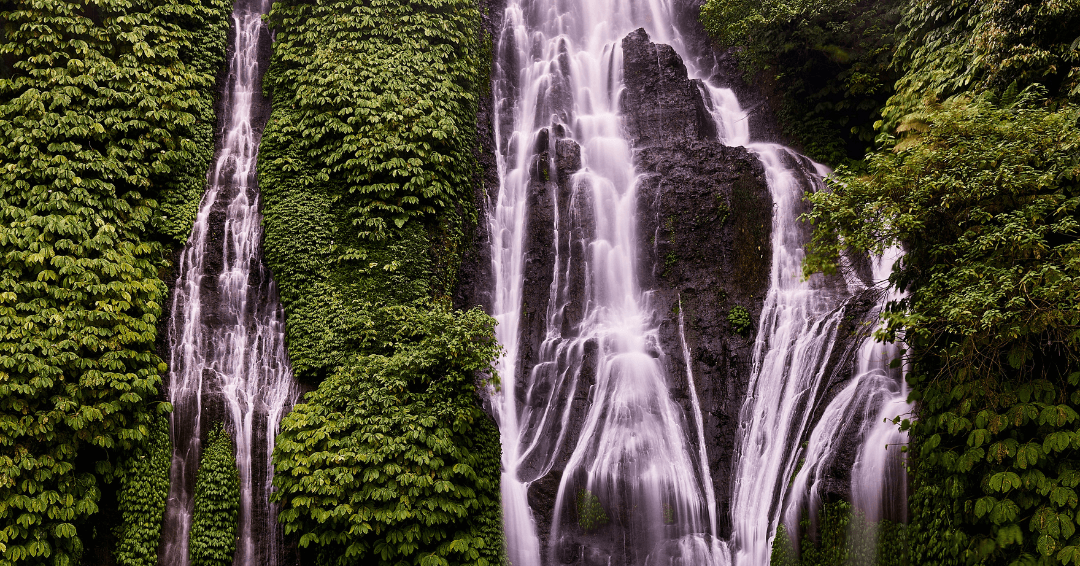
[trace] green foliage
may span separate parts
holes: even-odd
[[[76,530],[97,510],[100,481],[114,477],[112,463],[147,441],[154,423],[148,403],[157,396],[164,366],[156,354],[157,329],[165,287],[157,272],[164,264],[157,199],[174,200],[173,170],[192,161],[199,149],[192,133],[209,102],[213,79],[207,54],[224,51],[205,30],[225,17],[217,4],[107,0],[100,2],[7,2],[0,5],[0,252],[0,462],[0,554],[4,563],[74,564],[83,548]]]
[[[579,527],[587,532],[592,532],[607,524],[610,520],[598,497],[589,490],[583,489],[578,491],[576,502],[577,518]],[[666,520],[670,512],[666,507],[664,511]]]
[[[751,0],[709,0],[702,5],[700,18],[709,34],[724,47],[739,47],[738,53],[751,81],[760,73],[776,81],[773,87],[779,90],[777,113],[785,132],[798,140],[807,154],[821,161],[836,164],[860,158],[874,139],[873,123],[892,90],[895,74],[890,68],[901,1],[891,0],[882,2],[843,0],[816,2],[785,0],[764,3]]]
[[[120,471],[120,489],[118,495],[118,505],[123,518],[117,537],[118,541],[115,555],[116,563],[121,566],[156,566],[158,562],[157,552],[161,542],[162,523],[170,484],[169,476],[172,456],[172,446],[169,435],[167,417],[158,414],[152,421],[149,441],[145,449],[138,449],[128,456]]]
[[[903,245],[907,253],[890,280],[910,294],[887,314],[889,337],[903,327],[914,367],[909,379],[920,406],[914,436],[917,449],[911,535],[913,563],[959,564],[980,561],[997,565],[1029,560],[1047,564],[1074,563],[1080,539],[1075,533],[1077,502],[1074,489],[1080,481],[1080,471],[1074,470],[1080,374],[1080,133],[1080,107],[1047,107],[1038,88],[1031,88],[1010,104],[996,103],[992,94],[976,97],[961,95],[920,111],[925,127],[912,131],[892,149],[871,155],[865,176],[840,171],[831,191],[813,195],[815,234],[807,269],[831,269],[842,247],[878,252],[890,245]]]
[[[471,193],[480,61],[479,12],[473,0],[376,0],[364,2],[337,1],[318,4],[294,1],[275,3],[268,20],[277,31],[273,61],[263,84],[272,92],[276,111],[270,136],[286,139],[294,150],[292,158],[310,164],[311,181],[339,185],[337,197],[346,201],[345,212],[362,237],[384,238],[390,226],[402,228],[409,220],[433,216]],[[279,162],[279,166],[290,171],[291,163]]]
[[[236,532],[239,509],[239,477],[231,437],[219,424],[211,430],[201,458],[196,480],[193,517],[189,541],[189,553],[192,566],[232,566],[236,542]]]
[[[494,320],[477,309],[456,313],[443,303],[422,303],[366,309],[357,354],[326,380],[283,420],[275,449],[274,500],[282,505],[280,516],[287,534],[298,532],[300,548],[317,547],[322,564],[497,564],[500,549],[498,502],[499,450],[492,423],[479,409],[474,390],[476,372],[490,372],[499,350],[493,334]]]
[[[478,36],[479,14],[473,3],[422,1],[321,5],[277,2],[270,19],[278,30],[273,59],[264,83],[272,90],[273,112],[261,142],[259,169],[266,227],[265,255],[278,283],[286,313],[290,356],[294,371],[299,378],[316,381],[332,373],[356,350],[358,338],[351,334],[366,303],[400,304],[452,292],[468,226],[476,217],[472,197],[477,89],[487,73]]]
[[[878,124],[887,133],[921,127],[924,122],[919,115],[926,99],[935,102],[963,92],[977,92],[989,89],[1001,94],[1015,81],[1021,90],[1035,83],[1046,85],[1054,97],[1073,97],[1074,102],[1080,100],[1080,51],[1076,42],[1080,21],[1080,3],[1073,0],[970,2],[959,0],[936,0],[928,2],[911,3],[904,12],[901,36],[894,65],[903,72],[896,85],[896,95],[890,99],[883,113],[884,120]]]
[[[736,305],[731,308],[728,314],[728,320],[737,334],[744,334],[752,328],[752,323],[750,315],[746,308]]]
[[[800,545],[795,546],[784,525],[780,525],[773,540],[770,566],[905,566],[909,564],[905,525],[885,520],[878,522],[868,521],[845,501],[838,501],[823,506],[817,518],[817,524],[812,526],[809,519],[804,519],[800,524],[803,535]]]

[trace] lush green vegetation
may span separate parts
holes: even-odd
[[[230,436],[221,424],[211,429],[201,457],[196,480],[193,517],[189,538],[189,553],[192,566],[228,566],[232,565],[236,544],[236,533],[239,508],[239,479],[233,444]]]
[[[877,144],[865,159],[838,169],[829,191],[812,195],[815,234],[806,269],[832,271],[841,252],[879,253],[889,246],[903,246],[906,256],[895,268],[890,281],[909,295],[889,308],[886,339],[902,333],[909,346],[911,397],[919,403],[913,434],[911,520],[907,535],[912,564],[1080,564],[1076,458],[1080,426],[1080,193],[1080,48],[1075,35],[1080,26],[1080,6],[1073,2],[968,2],[940,0],[897,4],[901,26],[867,45],[890,44],[887,68],[897,79],[874,124]],[[799,49],[818,49],[825,44],[805,41],[817,18],[851,9],[874,11],[872,4],[733,3],[723,7],[711,1],[702,14],[722,42],[750,41],[749,58],[766,58],[775,42],[792,42]],[[827,80],[843,81],[843,70]]]
[[[876,137],[873,126],[882,106],[892,93],[897,74],[891,63],[897,41],[896,32],[903,0],[827,0],[823,1],[785,0],[762,2],[751,0],[709,0],[702,6],[701,21],[722,48],[737,47],[747,78],[757,84],[764,77],[776,91],[777,114],[786,134],[795,139],[809,156],[826,163],[837,164],[860,159]]]
[[[158,415],[153,421],[148,444],[130,454],[121,469],[120,481],[121,487],[118,494],[118,506],[123,518],[117,534],[118,542],[114,558],[119,566],[157,566],[163,518],[169,489],[169,476],[172,454],[172,445],[169,438],[168,421],[164,415]]]
[[[286,531],[312,560],[321,564],[499,564],[502,559],[501,513],[498,506],[500,449],[494,424],[478,409],[476,374],[490,371],[496,352],[491,319],[479,311],[455,312],[447,303],[476,213],[472,198],[478,171],[475,158],[477,98],[490,66],[490,48],[482,39],[479,10],[472,0],[375,1],[316,4],[288,1],[275,4],[269,20],[278,31],[272,61],[264,82],[274,108],[261,144],[259,170],[266,228],[265,255],[275,275],[286,314],[290,357],[296,376],[319,386],[284,419],[275,452],[275,496]]]
[[[300,546],[317,545],[320,564],[499,564],[499,509],[497,493],[498,438],[489,419],[480,410],[475,398],[476,373],[489,371],[498,348],[493,338],[493,320],[479,310],[453,312],[443,304],[417,304],[368,309],[359,347],[360,353],[325,381],[284,419],[275,451],[276,470],[274,499],[283,503],[281,517],[287,533],[300,533]]]
[[[1040,88],[1030,88],[1014,101],[996,101],[992,93],[980,96],[958,95],[920,111],[926,130],[868,158],[867,176],[845,175],[830,192],[814,195],[817,260],[836,257],[840,242],[857,249],[879,251],[883,246],[904,244],[907,254],[891,279],[911,294],[888,314],[891,333],[903,329],[915,365],[909,379],[920,408],[916,432],[915,492],[912,498],[913,561],[943,563],[976,560],[1005,564],[1038,556],[1068,564],[1080,557],[1074,532],[1080,470],[1075,467],[1080,381],[1080,158],[1080,107],[1048,107]]]
[[[228,7],[220,1],[59,1],[51,2],[0,2],[0,264],[0,486],[0,555],[4,564],[75,564],[82,550],[81,530],[97,510],[101,484],[118,476],[113,464],[146,444],[154,429],[155,409],[164,366],[156,354],[157,327],[165,288],[158,271],[165,266],[165,245],[186,235],[191,219],[181,213],[196,202],[209,153],[212,89],[223,52]]]

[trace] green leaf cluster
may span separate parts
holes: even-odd
[[[77,531],[98,508],[100,482],[115,477],[112,463],[147,441],[154,425],[149,403],[157,396],[164,366],[156,353],[157,330],[165,288],[158,271],[165,265],[163,240],[187,229],[160,219],[160,202],[178,202],[198,196],[175,173],[208,149],[195,132],[211,106],[215,62],[220,60],[227,8],[221,2],[135,1],[60,1],[0,3],[0,261],[0,488],[0,556],[4,563],[74,564],[83,548]]]
[[[236,543],[236,533],[239,510],[239,476],[235,458],[233,443],[227,431],[220,424],[211,429],[201,458],[196,480],[193,517],[189,538],[189,555],[192,566],[232,566]]]
[[[607,524],[610,520],[599,499],[591,490],[583,489],[578,491],[576,502],[577,520],[579,527],[586,532],[593,532]],[[670,513],[673,515],[670,509],[664,508],[665,521]]]
[[[918,114],[926,99],[937,102],[959,93],[993,90],[1001,95],[1014,82],[1019,90],[1036,83],[1045,85],[1050,96],[1080,101],[1080,6],[1075,0],[1009,0],[990,2],[970,2],[963,0],[936,0],[928,2],[911,2],[904,11],[894,65],[901,72],[896,85],[896,92],[883,110],[883,119],[876,125],[887,133],[920,124]]]
[[[365,304],[399,304],[451,293],[468,233],[477,220],[472,195],[478,169],[475,157],[477,92],[491,60],[483,60],[479,12],[472,2],[414,1],[404,2],[276,3],[269,19],[277,30],[272,61],[264,82],[274,106],[260,146],[259,181],[264,200],[265,235],[264,252],[278,285],[287,318],[287,333],[292,368],[299,378],[316,382],[331,374],[356,351],[358,340],[353,333]]]
[[[455,564],[498,564],[501,550],[498,495],[499,445],[493,423],[480,411],[475,394],[475,374],[490,372],[499,349],[493,335],[494,321],[478,309],[463,312],[451,310],[444,302],[367,308],[360,335],[359,353],[342,366],[283,419],[275,448],[274,501],[279,502],[286,534],[298,533],[300,548],[315,547],[320,564],[438,565]]]
[[[270,25],[277,30],[271,68],[263,84],[273,95],[274,111],[268,135],[289,140],[295,157],[309,165],[310,182],[336,184],[335,200],[341,200],[350,221],[364,237],[381,239],[391,227],[402,228],[409,220],[430,218],[471,193],[477,104],[481,70],[480,13],[474,0],[372,0],[364,2],[342,1],[313,3],[294,1],[276,2],[269,16]],[[289,171],[293,166],[291,160],[274,164]]]
[[[479,9],[471,0],[378,1],[372,2],[276,2],[269,19],[277,32],[272,61],[264,82],[274,107],[260,146],[259,181],[264,200],[265,256],[277,282],[285,311],[290,360],[296,376],[319,386],[283,420],[274,456],[279,518],[306,556],[322,564],[498,564],[504,557],[499,504],[500,444],[496,427],[478,408],[475,373],[489,371],[496,352],[491,319],[479,311],[453,311],[448,302],[475,218],[474,187],[479,179],[476,157],[476,104],[490,67],[491,46],[481,38]]]
[[[170,472],[172,451],[167,418],[159,414],[152,421],[148,443],[144,448],[137,449],[127,457],[120,470],[120,489],[118,493],[118,506],[123,518],[117,534],[118,542],[114,557],[119,566],[156,566],[158,562],[157,552],[160,545],[162,525],[170,484]]]
[[[731,308],[728,314],[728,320],[737,334],[744,334],[752,327],[752,323],[750,315],[746,308],[740,305],[736,305]]]

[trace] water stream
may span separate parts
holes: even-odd
[[[854,499],[881,501],[882,443],[899,442],[886,427],[874,424],[895,412],[903,392],[897,374],[881,368],[891,346],[866,341],[860,351],[858,372],[825,409],[828,363],[837,346],[844,303],[858,288],[843,278],[802,277],[803,250],[810,228],[799,220],[806,192],[819,189],[828,170],[780,144],[753,143],[747,117],[732,90],[698,83],[723,143],[745,147],[761,159],[774,204],[770,286],[757,328],[749,383],[736,437],[731,510],[717,510],[692,367],[686,367],[692,405],[688,415],[672,400],[669,379],[662,368],[657,318],[637,280],[636,176],[631,148],[622,128],[618,102],[623,86],[621,40],[628,32],[643,26],[654,42],[671,44],[685,61],[691,77],[703,77],[672,24],[672,5],[664,0],[566,2],[559,0],[509,0],[498,44],[494,87],[500,192],[489,217],[495,285],[493,312],[498,321],[497,336],[506,349],[498,367],[504,386],[491,394],[503,442],[503,508],[508,549],[514,566],[562,563],[767,566],[773,537],[789,500],[795,509],[818,494],[817,482],[838,449],[836,431],[853,426],[864,441],[852,476]],[[552,200],[554,265],[545,313],[523,312],[523,290],[529,267],[529,205],[539,195]],[[569,195],[544,188],[555,160],[544,150],[571,139],[581,148],[581,168],[572,175]],[[529,505],[530,487],[555,473],[558,481],[551,525],[539,524]],[[545,333],[536,353],[523,343],[523,320],[542,315]],[[731,513],[733,533],[727,542],[717,538],[718,513]],[[606,521],[581,523],[591,504]],[[683,357],[690,360],[680,312],[679,331]],[[562,536],[570,531],[582,544],[564,546]]]
[[[168,329],[170,353],[167,395],[175,407],[169,424],[174,447],[161,562],[167,566],[185,566],[189,563],[188,542],[194,504],[193,497],[203,434],[213,422],[223,422],[234,440],[240,483],[240,508],[235,565],[276,565],[281,557],[281,538],[274,509],[268,502],[272,470],[270,459],[278,422],[299,396],[284,348],[283,314],[271,276],[261,258],[262,229],[255,169],[259,141],[267,113],[267,103],[261,96],[260,46],[270,40],[261,16],[269,9],[269,0],[238,0],[232,15],[233,38],[219,126],[221,138],[191,235],[179,258]]]
[[[499,323],[496,334],[507,350],[498,367],[505,384],[494,396],[504,449],[503,504],[508,546],[514,566],[536,566],[557,551],[564,530],[595,539],[597,544],[579,550],[592,561],[624,560],[637,564],[719,565],[728,555],[716,538],[715,496],[696,444],[687,441],[697,436],[670,394],[668,378],[660,362],[658,323],[637,280],[636,175],[619,113],[619,96],[622,89],[622,37],[643,25],[656,41],[674,43],[678,38],[671,26],[671,5],[662,1],[601,0],[586,2],[511,0],[506,9],[496,70],[497,139],[501,189],[489,219],[496,288],[493,312]],[[580,145],[582,166],[573,176],[569,202],[555,202],[554,250],[558,250],[545,320],[546,333],[534,367],[520,367],[527,203],[536,180],[537,141],[547,138],[545,129]],[[536,525],[527,501],[527,485],[549,473],[559,459],[563,464],[556,493],[548,548],[540,548]],[[575,318],[567,321],[568,287],[576,276],[584,281]],[[568,434],[579,392],[587,396],[577,435]],[[600,516],[582,519],[591,504]]]

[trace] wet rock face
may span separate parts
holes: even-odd
[[[637,29],[622,40],[624,63],[624,90],[621,102],[626,130],[636,147],[663,145],[677,145],[690,140],[711,140],[716,137],[716,127],[706,108],[699,87],[687,77],[687,70],[682,60],[671,46],[651,43],[645,29]]]
[[[692,372],[703,415],[706,446],[720,517],[720,536],[726,537],[730,529],[729,507],[731,471],[740,411],[750,375],[754,327],[740,333],[728,319],[732,308],[742,306],[755,326],[768,288],[771,259],[772,201],[761,162],[744,148],[724,146],[719,140],[697,84],[688,78],[684,64],[669,46],[652,44],[644,30],[636,30],[623,40],[626,89],[620,104],[635,148],[635,164],[641,178],[638,188],[639,278],[642,289],[652,289],[652,306],[659,323],[664,362],[673,387],[672,396],[683,405],[688,423],[694,423],[689,393],[688,367]],[[678,328],[681,312],[690,359],[685,360]]]

